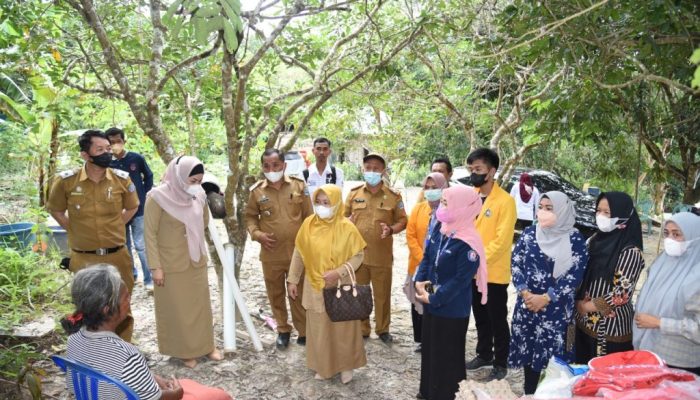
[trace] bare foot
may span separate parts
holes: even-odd
[[[348,370],[350,371],[342,371],[340,375],[341,379],[341,382],[344,384],[348,384],[353,378],[353,370]]]
[[[183,364],[187,367],[192,369],[192,368],[196,367],[196,366],[198,363],[196,359],[183,359]]]
[[[224,359],[224,356],[217,350],[219,349],[214,349],[212,352],[207,355],[208,358],[213,361],[220,361]]]

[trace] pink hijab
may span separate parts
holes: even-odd
[[[193,168],[202,163],[198,158],[190,156],[181,156],[171,161],[168,166],[159,186],[151,190],[148,194],[162,209],[185,225],[190,258],[195,262],[199,262],[202,254],[208,253],[205,241],[204,220],[205,193],[203,189],[194,196],[185,192],[188,185],[187,180]]]
[[[476,275],[476,281],[478,290],[482,295],[481,304],[486,304],[487,300],[487,288],[488,278],[486,264],[486,255],[482,240],[474,224],[476,218],[479,214],[482,207],[482,203],[478,193],[471,188],[463,185],[459,185],[444,189],[442,195],[447,202],[447,206],[451,213],[457,217],[453,223],[442,223],[441,232],[444,236],[454,232],[454,237],[470,245],[472,249],[476,251],[479,256],[480,263]]]
[[[447,182],[443,174],[438,172],[434,172],[427,175],[424,179],[422,183],[423,188],[427,183],[428,179],[432,179],[435,183],[438,189],[445,189],[448,187]],[[431,208],[435,208],[439,205],[439,201],[435,202],[429,202]]]

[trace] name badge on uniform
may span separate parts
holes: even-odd
[[[492,214],[490,209],[487,209],[484,214],[486,218],[487,217],[490,217],[491,215]]]
[[[264,203],[269,201],[269,198],[265,195],[264,195],[257,201],[260,203]]]
[[[70,195],[72,196],[83,195],[83,193],[82,192],[74,191],[76,192],[71,192]]]
[[[354,202],[359,203],[364,203],[365,201],[365,199],[363,198],[356,198],[355,197]]]

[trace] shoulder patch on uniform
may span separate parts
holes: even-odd
[[[477,260],[478,256],[478,255],[474,250],[470,250],[468,253],[468,257],[469,261],[474,262]]]
[[[127,179],[129,178],[129,174],[128,172],[113,168],[111,168],[112,172],[116,175],[122,179]]]
[[[131,183],[128,187],[128,191],[130,192],[134,192],[136,189],[134,183]]]
[[[354,191],[359,189],[365,186],[365,184],[363,183],[355,187],[351,188],[351,191]]]
[[[249,190],[251,191],[255,189],[261,185],[264,181],[265,180],[260,180],[250,186]]]
[[[401,194],[398,190],[388,186],[386,186],[387,190],[396,195],[401,196]]]
[[[308,186],[304,186],[303,194],[306,196],[310,196],[310,194]]]
[[[397,208],[399,209],[403,209],[405,208],[404,203],[401,199],[397,204]]]
[[[66,179],[76,174],[76,170],[68,170],[60,172],[57,175],[61,177],[62,179]]]

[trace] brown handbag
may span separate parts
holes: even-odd
[[[355,272],[347,263],[343,265],[349,273],[351,284],[341,284],[339,279],[336,288],[323,288],[323,294],[326,311],[330,320],[334,322],[358,320],[368,319],[373,307],[372,294],[370,285],[357,285]]]

